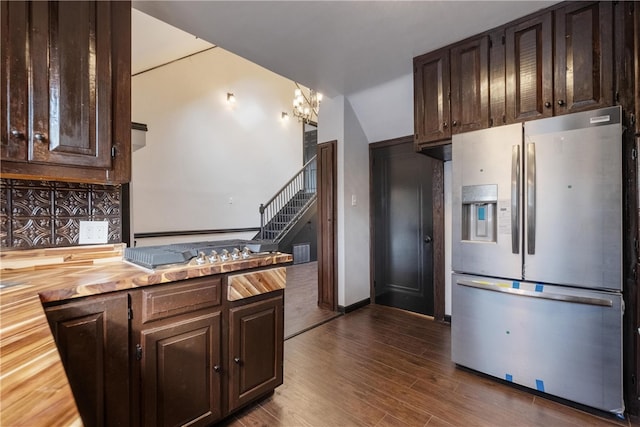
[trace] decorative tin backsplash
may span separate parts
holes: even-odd
[[[108,243],[118,243],[122,242],[121,231],[120,186],[112,186],[57,182],[0,179],[0,248],[5,249],[36,248],[74,246],[78,245],[79,229],[79,222],[89,220],[105,220],[109,222]]]

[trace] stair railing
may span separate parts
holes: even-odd
[[[265,232],[277,232],[277,235],[270,236],[269,240],[277,240],[297,219],[305,210],[308,205],[315,200],[317,188],[316,179],[317,175],[316,166],[316,156],[314,156],[268,201],[260,205],[259,209],[260,215],[260,239],[266,239]],[[292,218],[289,219],[288,223],[278,229],[272,221],[279,214],[283,214],[283,210],[291,210]],[[301,193],[305,193],[309,195],[304,206],[297,207],[296,209],[287,207],[294,198]]]

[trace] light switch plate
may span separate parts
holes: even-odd
[[[79,221],[79,244],[102,244],[108,242],[108,221]]]

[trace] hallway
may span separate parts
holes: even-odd
[[[321,309],[317,306],[318,293],[317,284],[318,273],[317,272],[317,261],[307,263],[292,265],[287,267],[287,280],[284,305],[285,309],[284,324],[284,334],[285,340],[308,330],[340,315],[339,313]]]

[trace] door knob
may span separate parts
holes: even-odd
[[[546,101],[544,105],[546,108],[550,108],[551,107],[551,103],[548,101],[547,102]]]
[[[565,103],[565,101],[563,100],[558,100],[558,104],[559,106],[563,106]]]
[[[219,365],[215,365],[213,368],[213,369],[215,372],[219,372],[221,371],[221,367]]]
[[[236,364],[240,364],[241,361],[240,358],[236,357],[235,356],[234,361]]]
[[[424,242],[427,243],[431,243],[432,241],[432,237],[427,235],[426,237],[425,235]]]

